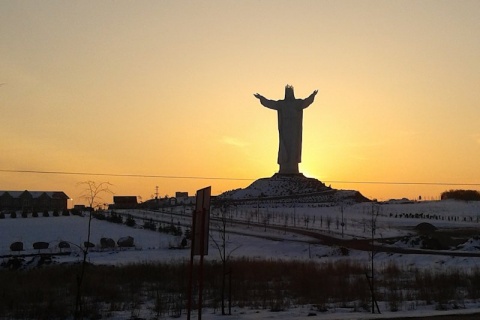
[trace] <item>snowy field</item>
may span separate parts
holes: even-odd
[[[263,208],[240,206],[230,209],[227,213],[228,248],[237,248],[232,257],[244,256],[271,259],[317,259],[321,262],[328,259],[346,259],[335,254],[335,248],[321,245],[318,241],[307,236],[281,230],[284,227],[316,231],[333,237],[342,238],[342,210],[339,206],[329,207]],[[160,261],[164,262],[189,259],[189,250],[171,250],[170,246],[177,246],[183,238],[160,232],[142,229],[143,221],[163,221],[164,226],[172,222],[186,230],[191,223],[191,215],[180,206],[165,213],[144,211],[119,211],[125,217],[130,214],[136,218],[136,227],[132,228],[125,225],[92,219],[90,241],[96,245],[89,254],[90,262],[100,264],[124,264],[141,261]],[[472,230],[480,236],[480,203],[475,202],[445,201],[389,204],[376,205],[375,238],[378,240],[417,234],[413,228],[422,222],[427,222],[442,230]],[[63,240],[72,243],[71,251],[79,253],[75,245],[80,246],[87,240],[88,217],[71,216],[23,218],[19,215],[14,219],[7,217],[0,220],[0,256],[11,254],[10,244],[17,241],[25,243],[22,254],[39,252],[33,249],[33,242],[43,241],[50,244],[46,252],[59,252],[58,244]],[[344,238],[370,239],[371,235],[372,203],[343,207]],[[442,266],[463,266],[470,267],[480,265],[480,259],[474,258],[450,257],[447,250],[444,256],[411,255],[397,260],[403,264],[431,267],[438,264]],[[135,248],[108,250],[99,250],[101,237],[110,238],[116,240],[130,235],[135,241]],[[480,251],[480,243],[470,237],[465,243],[465,247],[451,250]],[[220,259],[214,243],[210,241],[208,260]],[[219,222],[212,219],[210,228],[212,237],[219,238]],[[368,259],[368,252],[352,252],[347,259]],[[378,256],[377,261],[397,259],[395,255],[386,254],[384,258]],[[71,261],[79,258],[74,254],[58,259]],[[229,223],[230,220],[236,221],[251,222],[243,225]],[[218,212],[212,211],[212,217],[218,217]],[[407,246],[399,241],[396,246]],[[281,229],[275,230],[268,228],[273,226]],[[330,227],[326,224],[330,219]]]
[[[318,240],[292,231],[292,229],[310,230],[342,239],[342,222],[344,239],[362,239],[371,237],[372,216],[375,217],[375,237],[378,241],[394,237],[415,236],[415,226],[422,222],[430,223],[440,230],[466,230],[480,237],[480,202],[436,201],[428,202],[377,204],[367,203],[341,207],[302,206],[288,207],[238,206],[227,209],[224,213],[227,218],[227,249],[233,251],[232,257],[248,257],[262,259],[280,259],[311,260],[321,263],[346,259],[368,262],[370,252],[351,250],[346,257],[336,247],[322,245]],[[108,264],[121,265],[139,262],[164,262],[189,261],[190,249],[171,250],[172,246],[178,246],[183,237],[142,228],[144,221],[158,221],[156,225],[174,223],[185,231],[191,223],[191,217],[185,207],[178,207],[167,212],[121,211],[122,216],[132,215],[136,221],[136,227],[92,219],[90,241],[96,245],[88,254],[88,261],[95,264]],[[81,246],[87,240],[88,218],[76,216],[43,217],[13,218],[7,216],[0,221],[0,262],[5,261],[11,255],[35,253],[54,253],[71,250],[71,254],[55,257],[56,263],[81,261]],[[448,252],[480,252],[480,243],[469,235],[462,246],[446,249],[443,255],[376,253],[375,263],[381,265],[394,261],[401,266],[410,266],[442,270],[449,268],[469,269],[480,266],[480,257],[469,257],[453,256]],[[411,311],[406,310],[393,313],[384,310],[382,315],[336,311],[315,314],[323,319],[366,319],[407,316],[423,316],[437,314],[480,312],[480,305],[472,301],[465,310],[435,311],[431,305]],[[228,319],[304,319],[310,313],[309,305],[282,312],[273,313],[266,310],[252,310],[234,309],[234,315]],[[116,240],[127,236],[133,237],[135,246],[130,248],[100,249],[100,239],[104,237]],[[213,211],[209,232],[214,239],[219,239],[219,221],[213,218],[220,216],[220,211]],[[210,240],[208,260],[220,260],[218,249]],[[17,241],[24,242],[24,251],[12,252],[9,245]],[[48,249],[34,250],[33,243],[41,241],[50,243]],[[72,244],[71,249],[61,249],[57,246],[62,240]],[[203,319],[218,319],[218,315],[206,310]],[[128,319],[130,315],[119,314],[115,319]],[[398,240],[393,246],[406,246]],[[192,320],[198,316],[194,312]]]

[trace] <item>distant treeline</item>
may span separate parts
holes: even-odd
[[[474,190],[448,190],[450,191],[446,191],[441,194],[441,199],[443,200],[452,199],[456,200],[473,201],[480,201],[480,194],[478,191]]]

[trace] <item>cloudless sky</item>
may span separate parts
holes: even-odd
[[[281,1],[15,1],[3,0],[0,6],[0,169],[125,174],[160,176],[229,178],[224,180],[124,177],[16,173],[0,171],[0,190],[63,190],[77,203],[81,191],[76,183],[87,180],[110,181],[116,195],[136,195],[149,200],[158,185],[160,195],[174,195],[176,190],[192,193],[211,184],[213,194],[248,185],[256,179],[273,175],[277,170],[278,133],[276,112],[263,107],[252,95],[257,92],[271,99],[283,99],[285,84],[293,84],[297,98],[305,98],[315,89],[319,90],[314,103],[304,112],[301,172],[340,189],[356,189],[372,199],[438,197],[442,191],[454,188],[480,189],[480,1],[325,1],[319,0]],[[433,182],[478,185],[396,185],[343,183],[348,181]]]

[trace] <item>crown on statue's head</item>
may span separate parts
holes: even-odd
[[[285,99],[295,99],[294,91],[294,87],[291,85],[287,84],[285,87]]]

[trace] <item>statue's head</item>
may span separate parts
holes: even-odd
[[[290,85],[287,84],[285,87],[285,100],[294,100],[295,98],[294,91],[294,87]]]

